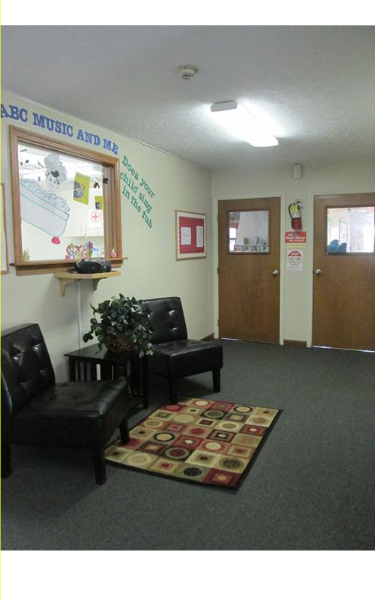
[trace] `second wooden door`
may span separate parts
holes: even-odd
[[[314,301],[313,324],[313,345],[346,349],[375,350],[375,194],[351,194],[316,196],[314,211]]]

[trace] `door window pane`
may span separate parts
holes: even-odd
[[[356,207],[327,208],[327,251],[329,254],[334,253],[374,253],[375,226],[373,206],[367,206]]]
[[[229,253],[269,253],[269,210],[248,210],[246,211],[229,212],[229,222],[228,226],[229,240]]]

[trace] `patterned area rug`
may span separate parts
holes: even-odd
[[[178,404],[167,404],[161,407],[130,431],[130,442],[123,446],[119,440],[106,450],[106,457],[108,461],[120,464],[125,467],[187,481],[236,489],[240,486],[262,444],[281,411],[276,409],[246,406],[232,403],[191,398],[180,398]]]

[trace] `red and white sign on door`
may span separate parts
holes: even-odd
[[[290,271],[302,271],[303,263],[303,250],[298,249],[288,249],[287,254],[287,270]]]

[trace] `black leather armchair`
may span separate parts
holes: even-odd
[[[78,382],[56,383],[55,376],[48,351],[39,324],[25,324],[2,332],[1,340],[2,392],[2,456],[1,473],[3,478],[11,474],[11,444],[21,444],[38,446],[91,449],[93,453],[96,484],[104,484],[106,477],[104,452],[106,443],[119,426],[122,443],[127,443],[129,438],[127,414],[130,404],[127,383],[122,381]]]
[[[154,354],[148,358],[149,371],[168,379],[170,399],[172,403],[177,402],[177,382],[180,378],[205,372],[212,371],[214,392],[220,392],[220,371],[223,365],[223,347],[218,341],[203,341],[188,339],[187,330],[181,300],[177,297],[151,299],[141,301],[145,311],[149,316],[150,326],[152,333],[151,341],[154,346]]]

